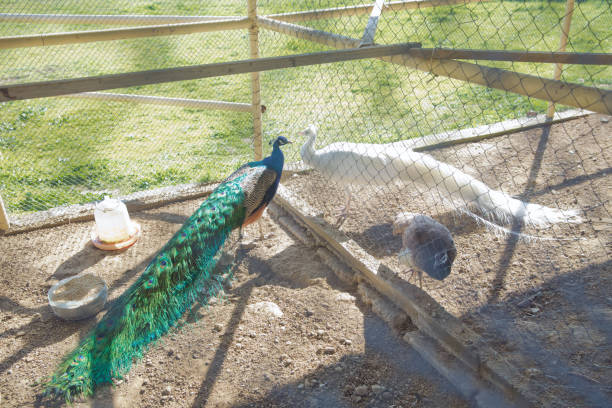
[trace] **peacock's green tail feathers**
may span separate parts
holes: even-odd
[[[131,367],[133,360],[141,358],[148,345],[159,338],[175,325],[186,310],[198,300],[203,302],[215,295],[221,287],[221,277],[212,274],[218,258],[217,254],[233,229],[241,225],[245,218],[244,195],[237,178],[219,186],[160,251],[133,285],[116,300],[103,318],[73,352],[68,355],[45,385],[45,395],[64,397],[69,401],[78,395],[88,396],[93,394],[98,384],[111,382],[113,378],[121,378]]]

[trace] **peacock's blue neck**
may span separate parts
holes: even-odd
[[[270,168],[274,170],[280,175],[282,171],[284,163],[284,156],[277,141],[273,146],[273,150],[270,156],[267,157],[262,160],[262,164],[263,164]]]

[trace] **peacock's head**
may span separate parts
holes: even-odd
[[[274,146],[282,146],[290,143],[293,143],[283,136],[280,136],[275,139],[276,140],[269,142]]]
[[[316,136],[317,132],[317,128],[316,125],[312,124],[311,124],[304,130],[298,133],[301,136],[311,137],[312,136]]]

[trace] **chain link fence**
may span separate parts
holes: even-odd
[[[291,174],[283,184],[373,256],[410,279],[411,269],[398,261],[403,239],[393,234],[393,221],[402,212],[427,214],[446,226],[453,236],[458,253],[450,275],[442,281],[425,278],[422,289],[521,370],[538,391],[541,403],[553,406],[605,406],[612,396],[610,299],[611,158],[609,116],[582,111],[610,109],[612,66],[604,64],[566,64],[560,69],[552,63],[467,58],[453,65],[435,53],[450,49],[558,52],[565,32],[567,53],[612,53],[612,4],[609,0],[547,1],[387,1],[378,19],[374,39],[376,44],[420,42],[424,53],[261,72],[264,142],[283,134],[295,142],[285,153]],[[253,156],[253,125],[251,111],[208,110],[203,108],[88,99],[81,96],[0,103],[0,193],[11,216],[169,185],[218,181]],[[0,50],[0,84],[10,84],[249,59],[249,33],[243,29],[183,35]],[[233,19],[247,16],[247,1],[216,2],[0,2],[0,36],[81,31],[145,25],[138,20],[103,20],[102,16],[173,16],[153,23],[184,22],[186,17]],[[359,1],[304,0],[293,2],[258,0],[260,57],[272,57],[360,46],[373,6]],[[251,104],[251,77],[246,74],[118,89],[111,93],[232,102],[247,105]],[[550,99],[558,98],[564,87],[540,81],[541,77],[575,85],[556,107],[555,124],[544,125]],[[59,23],[32,16],[28,22],[15,15],[88,15],[92,23],[76,18]],[[297,134],[313,123],[318,131],[314,152],[299,152],[309,136]],[[326,156],[315,151],[328,146]]]

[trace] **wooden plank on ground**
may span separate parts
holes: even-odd
[[[94,220],[94,213],[95,203],[87,203],[62,206],[29,214],[11,216],[11,224],[8,233],[19,233],[76,222],[89,221]],[[218,184],[198,184],[192,183],[180,185],[165,187],[133,193],[125,196],[116,197],[124,202],[130,212],[140,211],[182,201],[205,197],[209,195]]]
[[[525,117],[498,122],[491,124],[483,125],[472,128],[449,131],[391,143],[402,149],[412,149],[416,151],[424,151],[465,143],[470,143],[480,141],[507,134],[526,130],[547,124],[554,124],[583,117],[592,114],[593,112],[577,109],[579,110],[570,110],[556,113],[552,119],[548,119],[546,115],[542,114],[532,117]]]
[[[203,78],[247,73],[310,65],[315,65],[359,59],[374,58],[387,55],[405,54],[409,48],[420,46],[419,42],[400,44],[318,52],[285,56],[253,59],[238,61],[144,71],[99,76],[0,86],[0,102],[55,96],[77,93],[177,81],[190,80]]]
[[[534,398],[527,386],[525,386],[522,373],[493,350],[483,339],[445,311],[435,300],[421,290],[401,279],[394,272],[370,255],[355,242],[320,218],[315,216],[316,212],[305,203],[281,185],[275,197],[275,202],[302,223],[338,257],[356,271],[378,291],[394,302],[397,306],[409,315],[413,323],[422,331],[436,340],[448,351],[464,363],[469,368],[494,385],[521,406],[529,406],[528,400]]]

